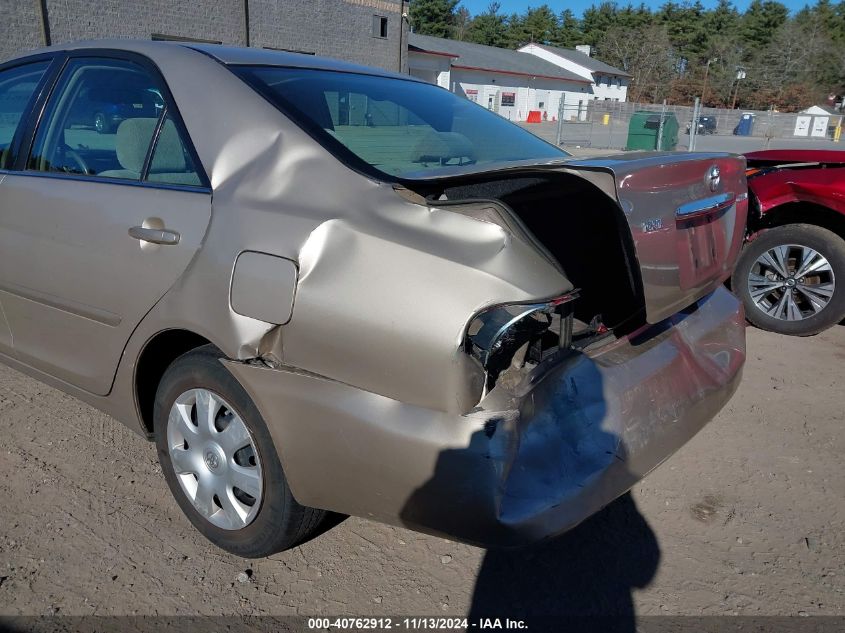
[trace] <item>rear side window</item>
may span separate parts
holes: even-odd
[[[424,178],[459,167],[535,159],[557,159],[569,156],[565,152],[472,102],[433,85],[415,81],[343,72],[277,67],[232,67],[235,72],[342,159],[359,167],[369,167],[389,177]]]
[[[200,186],[201,182],[194,164],[183,142],[174,122],[170,116],[166,116],[162,125],[153,150],[146,180],[155,183]]]
[[[45,114],[39,126],[28,165],[30,170],[140,181],[145,178],[151,182],[200,185],[199,176],[174,123],[168,115],[162,89],[156,77],[140,65],[130,61],[110,59],[82,58],[70,60],[49,100]]]
[[[0,169],[7,168],[10,157],[10,147],[16,131],[24,115],[27,111],[40,81],[49,65],[49,61],[43,61],[18,66],[0,72]]]

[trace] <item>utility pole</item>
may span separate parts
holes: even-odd
[[[736,104],[740,82],[742,79],[746,78],[746,72],[744,68],[738,67],[736,74],[736,85],[733,98],[731,109],[736,109]]]
[[[44,46],[49,46],[52,44],[51,39],[47,0],[36,0],[40,17],[42,34],[42,38]]]
[[[718,57],[708,59],[706,66],[701,98],[701,102],[702,108],[705,104],[706,94],[709,70],[711,63],[718,61]]]
[[[249,0],[243,0],[244,30],[245,47],[250,47],[250,27],[249,4]]]
[[[403,64],[404,40],[406,22],[409,22],[408,14],[406,4],[406,0],[402,0],[400,3],[399,32],[399,49],[398,72],[402,73],[406,71]]]
[[[698,98],[696,98],[694,103],[690,131],[690,139],[688,151],[691,152],[695,150],[695,146],[697,133],[700,108],[700,102]]]
[[[661,147],[663,138],[664,124],[665,116],[667,108],[667,101],[668,100],[664,99],[662,105],[656,142],[656,151],[661,151]]]

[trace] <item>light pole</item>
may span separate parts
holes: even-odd
[[[713,57],[715,58],[708,59],[706,66],[703,86],[702,90],[701,103],[701,107],[705,107],[705,101],[707,86],[710,65],[714,62],[718,61],[718,57]]]
[[[746,72],[744,68],[738,67],[736,74],[736,85],[731,109],[735,109],[738,95],[740,80],[746,78]]]

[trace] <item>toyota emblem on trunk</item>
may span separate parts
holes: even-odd
[[[709,185],[710,190],[714,192],[718,189],[720,182],[720,169],[717,165],[713,165],[708,172],[707,177],[707,181]]]

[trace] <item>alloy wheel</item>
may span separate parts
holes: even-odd
[[[751,267],[748,279],[748,287],[750,295],[757,308],[773,318],[789,321],[799,321],[816,315],[828,305],[835,292],[835,277],[831,264],[825,256],[810,247],[797,244],[784,244],[768,249],[759,256]]]

